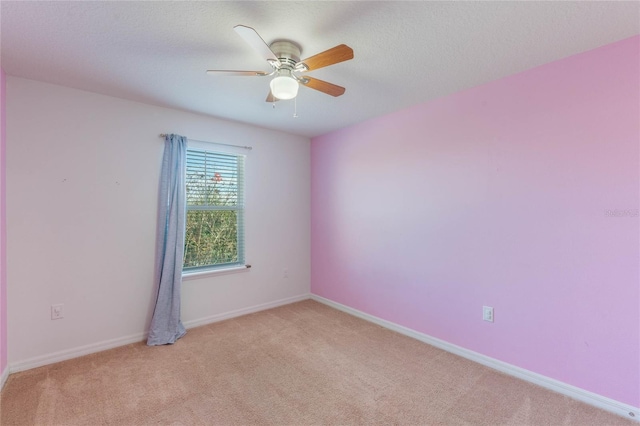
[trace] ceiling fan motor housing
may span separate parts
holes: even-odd
[[[300,46],[295,43],[288,40],[278,40],[271,43],[269,47],[282,64],[282,68],[286,68],[293,69],[300,60],[301,50]]]

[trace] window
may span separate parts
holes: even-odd
[[[244,265],[244,156],[225,153],[220,153],[198,149],[187,149],[186,172],[186,210],[185,243],[183,272],[191,272]]]

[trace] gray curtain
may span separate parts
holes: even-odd
[[[180,319],[180,308],[181,300],[180,295],[184,247],[184,236],[186,209],[185,194],[185,174],[187,137],[171,134],[166,135],[161,175],[158,216],[158,225],[156,255],[156,272],[155,276],[158,283],[158,291],[156,303],[148,336],[147,345],[156,345],[173,344],[178,339],[185,335],[186,331]]]

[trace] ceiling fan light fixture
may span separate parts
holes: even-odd
[[[300,61],[301,46],[290,40],[278,39],[267,45],[262,37],[253,28],[242,25],[236,25],[234,29],[261,57],[265,59],[272,68],[273,72],[255,71],[221,70],[207,70],[207,74],[218,75],[243,76],[275,76],[270,83],[270,91],[265,100],[270,103],[274,103],[279,100],[288,100],[296,98],[300,84],[312,89],[335,97],[344,95],[346,88],[314,78],[302,76],[298,73],[303,73],[343,62],[354,58],[353,49],[344,44],[339,45],[307,58]]]
[[[287,100],[295,98],[297,96],[299,85],[297,80],[291,76],[290,72],[283,72],[271,80],[270,85],[272,95],[275,97],[282,100]]]

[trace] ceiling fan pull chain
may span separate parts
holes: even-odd
[[[294,111],[293,118],[298,118],[297,111],[297,98],[298,97],[294,98]]]

